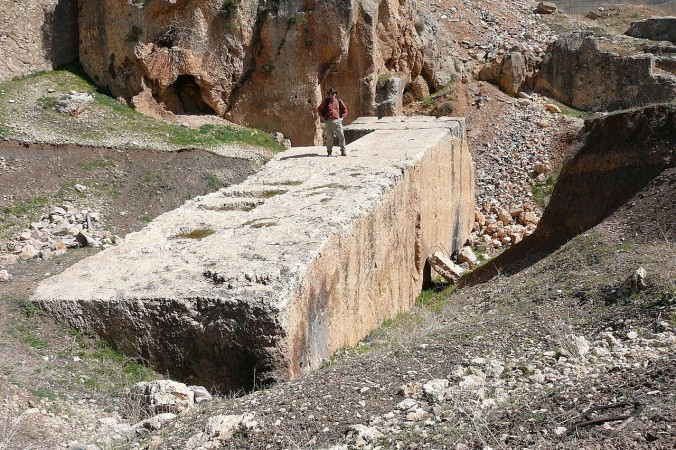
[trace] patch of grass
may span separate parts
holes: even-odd
[[[437,91],[429,96],[421,100],[421,106],[428,107],[433,105],[441,98],[449,94],[454,85],[454,80],[452,80]]]
[[[215,191],[227,185],[227,183],[221,180],[217,175],[213,174],[210,174],[206,176],[206,180],[208,188]]]
[[[173,237],[178,238],[193,239],[200,240],[214,233],[214,230],[204,228],[200,228],[184,233],[179,234]]]
[[[532,189],[533,197],[534,200],[540,207],[545,208],[549,202],[560,173],[560,169],[554,173],[547,178],[544,182],[540,182],[535,184]]]
[[[193,129],[151,118],[142,114],[107,94],[104,89],[98,89],[77,64],[60,70],[36,73],[0,84],[0,123],[3,127],[3,137],[25,140],[39,140],[50,143],[70,143],[86,145],[108,145],[151,148],[171,150],[193,147],[207,149],[226,144],[243,144],[248,146],[261,147],[276,151],[283,151],[284,147],[276,142],[271,134],[258,130],[234,126],[206,125],[198,129]],[[53,107],[59,97],[71,91],[91,93],[95,100],[81,116],[75,117],[59,113]],[[30,96],[32,92],[42,92],[52,87],[57,91],[51,96]],[[14,103],[8,103],[12,99],[21,100]]]
[[[89,162],[81,164],[81,167],[89,171],[114,166],[115,164],[113,160],[106,158],[102,158],[104,159],[99,159]]]
[[[448,296],[453,290],[455,286],[448,286],[440,282],[435,282],[431,288],[422,291],[415,301],[415,306],[426,308],[435,313],[441,312],[447,303]]]
[[[148,223],[152,221],[152,217],[151,216],[147,214],[144,214],[139,217],[139,219],[143,222]]]
[[[591,117],[592,113],[585,111],[575,109],[557,101],[551,102],[560,108],[561,113],[567,116],[575,118],[583,119],[587,119]]]
[[[58,98],[53,96],[42,96],[44,97],[40,97],[37,101],[38,106],[39,106],[43,109],[55,109],[56,105],[58,101]]]
[[[37,196],[24,201],[24,202],[15,205],[4,207],[2,211],[5,214],[17,216],[24,215],[34,214],[39,211],[43,209],[49,202],[49,198],[44,196]]]
[[[58,394],[51,390],[45,388],[41,386],[36,387],[31,387],[27,389],[31,392],[34,396],[38,398],[45,399],[53,401],[58,399]]]
[[[85,386],[109,392],[115,392],[133,383],[141,381],[147,381],[155,379],[155,373],[149,368],[137,362],[113,348],[106,341],[100,340],[94,345],[92,351],[86,356],[90,360],[96,360],[99,364],[92,364],[89,370],[89,374],[85,380]]]

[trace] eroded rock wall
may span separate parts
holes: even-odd
[[[438,80],[430,68],[444,64],[425,62],[424,54],[438,56],[435,40],[424,36],[414,26],[414,3],[410,1],[388,0],[325,1],[305,0],[255,0],[244,2],[233,0],[160,0],[141,2],[110,0],[80,0],[80,59],[87,73],[99,84],[106,87],[115,95],[142,104],[153,98],[169,111],[195,113],[216,113],[243,125],[281,131],[296,145],[320,144],[319,122],[315,110],[329,86],[334,86],[348,106],[349,114],[346,123],[361,115],[376,114],[376,96],[388,78],[400,78],[405,85],[423,73],[433,89]]]
[[[561,37],[550,45],[537,75],[535,90],[558,100],[572,107],[588,111],[614,110],[645,105],[652,103],[667,102],[676,98],[676,77],[665,72],[660,73],[655,70],[655,56],[648,54],[624,56],[614,53],[601,51],[592,34],[585,32],[576,32]]]
[[[14,0],[0,0],[0,82],[16,77],[43,70],[49,70],[75,61],[78,56],[77,0],[39,0],[18,2]]]
[[[340,347],[355,344],[386,319],[410,308],[421,290],[426,273],[425,259],[432,249],[456,250],[466,239],[473,224],[474,174],[466,143],[463,119],[416,118],[412,121],[400,117],[369,121],[371,133],[347,145],[348,156],[327,158],[323,147],[298,147],[279,154],[260,171],[241,184],[190,201],[178,209],[161,215],[143,230],[125,237],[125,242],[82,261],[41,284],[32,299],[57,318],[77,328],[93,331],[130,355],[139,357],[174,377],[226,389],[250,388],[256,383],[293,378],[315,368]]]
[[[554,191],[535,232],[482,267],[463,277],[461,283],[470,285],[485,281],[500,273],[508,275],[530,266],[534,259],[541,258],[570,239],[588,230],[605,220],[622,206],[633,211],[627,203],[634,196],[638,194],[650,183],[664,183],[670,176],[659,180],[660,174],[673,170],[676,164],[676,106],[672,103],[647,107],[588,120],[581,132],[581,142],[564,161]],[[656,222],[645,211],[636,215],[645,219],[645,229],[654,229],[654,238],[669,240],[674,234],[674,224]],[[672,206],[673,199],[663,199],[664,209],[669,211]]]

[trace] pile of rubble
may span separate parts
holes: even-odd
[[[521,207],[508,210],[504,208],[486,203],[479,210],[475,210],[475,224],[468,240],[469,245],[487,251],[518,243],[525,237],[533,233],[539,221],[539,216],[536,212],[534,207],[526,203]]]
[[[68,248],[85,247],[105,247],[116,244],[120,239],[109,231],[96,230],[96,225],[99,221],[100,217],[99,213],[88,209],[78,209],[70,203],[65,203],[60,206],[54,207],[50,212],[43,215],[40,220],[31,224],[30,228],[23,230],[16,234],[7,242],[0,245],[0,268],[13,265],[21,261],[28,261],[34,259],[48,260],[54,256],[59,256],[65,254]],[[7,281],[11,278],[6,270],[0,270],[0,281]]]

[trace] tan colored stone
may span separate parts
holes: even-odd
[[[324,147],[296,147],[278,155],[244,183],[189,201],[174,211],[163,214],[139,232],[128,235],[121,245],[103,250],[39,284],[33,299],[48,312],[73,326],[94,331],[131,355],[142,355],[154,368],[205,384],[233,388],[250,387],[255,380],[293,378],[320,366],[323,360],[342,346],[355,344],[384,320],[410,308],[422,289],[426,256],[435,248],[457,249],[466,241],[474,220],[474,175],[462,118],[359,118],[353,125],[367,135],[347,145],[348,157],[327,158]],[[220,208],[219,201],[225,203],[242,196],[241,191],[258,192],[263,204],[238,210]],[[198,240],[179,237],[197,228],[214,230],[210,235]]]
[[[552,103],[546,103],[542,106],[549,112],[554,113],[561,113],[561,109],[556,105]]]
[[[532,224],[536,225],[539,221],[539,219],[535,213],[533,212],[527,212],[529,211],[522,213],[519,217],[519,223],[527,226]]]
[[[479,211],[475,211],[475,222],[476,222],[481,226],[485,226],[486,224],[486,219],[484,215]]]

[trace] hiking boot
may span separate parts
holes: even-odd
[[[345,148],[341,148],[341,156],[347,156],[347,153]]]
[[[329,158],[332,154],[332,150],[331,149],[327,149],[327,155]]]

